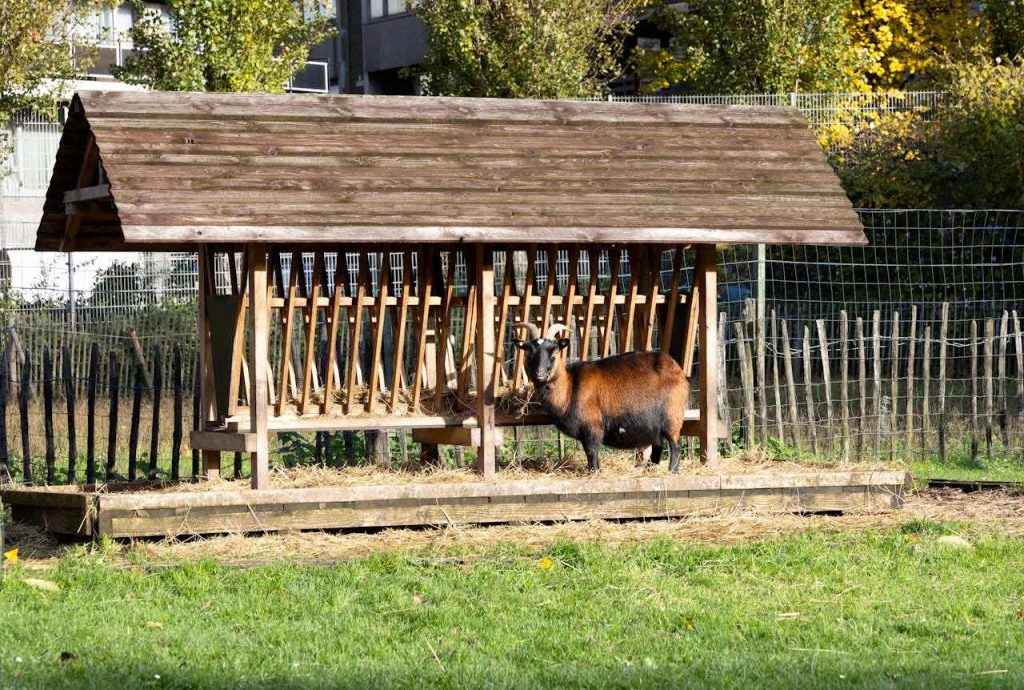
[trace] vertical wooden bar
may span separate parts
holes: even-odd
[[[95,444],[96,420],[96,400],[99,370],[99,345],[95,341],[90,349],[90,353],[87,386],[87,444],[86,467],[86,482],[90,484],[95,483],[96,479]]]
[[[213,267],[207,246],[203,245],[198,248],[198,307],[199,311],[198,328],[198,368],[196,374],[199,391],[199,415],[195,425],[197,429],[205,429],[208,423],[216,418],[214,381],[212,367],[213,355],[211,349],[209,321],[206,306],[207,295],[213,294]],[[200,453],[202,461],[202,471],[207,478],[214,479],[219,477],[220,469],[220,451],[202,449]],[[138,437],[137,420],[133,408],[134,443],[130,442],[129,472],[130,480],[134,480],[135,473],[134,448],[137,444]],[[133,405],[141,393],[140,384],[137,380],[133,396]],[[135,367],[137,378],[143,370],[140,365]]]
[[[1012,310],[1012,316],[1014,327],[1014,339],[1016,362],[1017,402],[1017,412],[1018,424],[1021,417],[1024,416],[1024,333],[1022,333],[1020,320],[1017,310]],[[1022,446],[1022,453],[1024,453],[1024,446]]]
[[[947,409],[946,398],[947,352],[947,340],[949,307],[949,303],[943,303],[941,313],[939,359],[938,402],[939,406],[938,437],[940,461],[944,463],[946,459],[946,413]]]
[[[657,246],[646,249],[648,260],[646,270],[647,292],[645,296],[645,303],[643,326],[643,338],[640,349],[645,352],[654,348],[654,331],[657,324],[658,304],[657,304],[660,291],[661,250]]]
[[[592,329],[596,327],[593,322],[599,286],[599,250],[590,247],[587,251],[589,272],[588,291],[584,311],[584,321],[581,336],[580,360],[585,361],[589,359]]]
[[[557,290],[557,245],[550,245],[545,248],[545,252],[547,260],[547,273],[545,281],[545,292],[542,305],[541,329],[542,333],[546,333],[550,325],[554,322],[552,318],[553,303]]]
[[[55,484],[55,459],[53,409],[53,380],[54,376],[51,352],[49,346],[44,346],[42,354],[43,370],[44,424],[44,429],[46,449],[46,484]]]
[[[921,427],[919,441],[922,459],[927,459],[927,436],[930,425],[930,391],[931,357],[932,342],[931,337],[931,325],[927,325],[924,330],[922,373],[922,395],[921,418]]]
[[[634,350],[634,331],[636,312],[636,302],[639,290],[641,265],[643,265],[642,256],[644,249],[635,245],[628,250],[630,267],[630,281],[629,290],[625,304],[625,316],[624,323],[620,332],[620,341],[619,352],[626,352]]]
[[[7,422],[7,407],[9,395],[9,388],[10,382],[9,375],[10,353],[11,345],[9,341],[0,359],[0,483],[10,480],[10,463]]]
[[[201,353],[197,353],[197,359],[193,373],[192,420],[191,430],[199,430],[201,423],[201,390],[202,362]],[[200,476],[202,471],[201,461],[205,456],[198,448],[192,448],[192,460],[191,477],[194,479]],[[219,470],[219,457],[217,463]]]
[[[834,412],[831,385],[831,374],[828,350],[828,341],[823,319],[815,321],[819,344],[826,403],[827,435],[826,452],[831,454],[833,448],[834,430]]]
[[[621,248],[609,248],[610,280],[608,292],[605,298],[605,307],[604,311],[605,323],[601,344],[601,357],[608,357],[611,353],[611,344],[616,311],[616,303],[621,259]]]
[[[1008,311],[1004,310],[1001,319],[998,340],[997,381],[997,398],[999,407],[998,416],[998,422],[1000,429],[1002,444],[1004,449],[1009,448],[1008,421],[1008,410],[1006,390],[1006,362],[1007,346],[1009,337],[1008,330],[1009,315]]]
[[[418,412],[419,408],[424,375],[423,371],[427,363],[427,342],[430,320],[430,303],[432,296],[434,271],[433,266],[435,255],[432,247],[419,252],[419,277],[417,289],[419,303],[418,308],[419,316],[417,321],[419,330],[417,334],[418,338],[416,353],[411,411]]]
[[[670,349],[675,322],[676,312],[678,308],[682,268],[685,254],[683,247],[678,247],[675,252],[672,265],[673,269],[671,283],[666,304],[664,321],[661,334],[661,350],[667,353]],[[690,371],[684,367],[684,373],[689,376]]]
[[[177,480],[180,476],[180,453],[183,434],[183,398],[182,375],[182,362],[180,346],[175,345],[172,356],[173,422],[171,460],[170,476],[172,480]]]
[[[477,449],[477,470],[486,478],[494,477],[496,469],[495,435],[495,350],[494,311],[495,305],[493,251],[478,242],[475,247],[475,275],[477,307],[477,330],[476,345],[478,378],[477,387],[477,418],[480,434],[479,445]]]
[[[780,323],[781,331],[784,369],[787,385],[789,414],[791,429],[791,438],[793,445],[799,447],[799,438],[798,405],[792,361],[791,344],[787,322],[783,319]]]
[[[976,461],[977,457],[978,443],[977,438],[979,422],[978,417],[978,326],[976,320],[972,320],[970,332],[970,355],[971,361],[970,365],[971,377],[971,414],[970,437],[971,457],[972,461]]]
[[[731,407],[728,396],[727,359],[727,312],[721,311],[718,317],[718,350],[716,359],[718,364],[718,382],[717,411],[720,424],[722,445],[728,454],[733,451],[732,440],[732,426]]]
[[[986,319],[984,339],[984,372],[985,418],[986,452],[990,459],[992,454],[993,430],[994,398],[993,366],[995,331],[994,319]]]
[[[719,383],[718,376],[718,346],[715,318],[717,311],[717,253],[715,244],[698,244],[695,277],[700,283],[700,322],[699,337],[700,359],[700,387],[699,396],[700,418],[699,432],[700,448],[700,460],[702,464],[715,464],[718,459],[718,442],[721,432],[718,418],[717,403]]]
[[[75,383],[72,372],[71,352],[67,345],[62,347],[61,362],[67,410],[68,449],[68,483],[73,485],[76,481],[77,448],[76,441],[75,396]]]
[[[859,410],[860,416],[858,426],[857,459],[863,459],[865,450],[865,438],[868,421],[867,368],[866,364],[867,358],[867,350],[864,332],[864,323],[863,318],[857,317],[855,326],[858,349]]]
[[[233,341],[230,375],[229,376],[230,394],[228,400],[228,415],[233,416],[237,411],[239,395],[239,384],[240,378],[243,374],[244,357],[245,317],[248,302],[245,292],[245,283],[247,271],[244,266],[245,260],[243,256],[243,279],[240,285],[237,274],[234,253],[230,252],[228,256],[231,273],[231,281],[233,293],[238,298],[238,302],[235,314],[235,330]]]
[[[137,458],[141,410],[144,381],[142,364],[136,359],[131,417],[129,443],[128,472],[128,481],[135,481],[137,477]],[[204,456],[204,462],[210,460]],[[216,456],[219,463],[219,452]],[[211,471],[207,468],[208,477]]]
[[[781,398],[781,384],[779,374],[779,364],[778,355],[779,349],[778,328],[775,310],[773,308],[770,312],[772,355],[772,379],[773,387],[776,428],[777,437],[780,442],[784,441],[782,403]]]
[[[152,409],[150,442],[149,465],[147,475],[149,479],[154,479],[157,473],[158,463],[161,406],[162,386],[162,358],[159,346],[155,346],[153,352],[153,372]]]
[[[572,245],[569,251],[569,265],[567,289],[563,304],[562,320],[569,332],[570,337],[579,331],[576,323],[575,312],[575,302],[577,298],[579,276],[578,275],[580,252],[578,245]],[[500,350],[502,340],[497,344]]]
[[[109,417],[108,438],[105,471],[105,477],[108,481],[112,478],[116,465],[116,448],[118,429],[120,382],[120,365],[115,353],[112,349],[108,354],[108,385],[109,407]]]
[[[325,265],[322,250],[314,253],[314,266],[311,283],[304,312],[305,338],[305,349],[303,363],[301,393],[299,408],[299,414],[303,415],[307,414],[312,404],[311,397],[315,365],[316,331],[318,322],[319,300],[324,279],[323,272]]]
[[[323,398],[320,409],[321,415],[327,415],[333,410],[338,350],[338,337],[340,325],[340,309],[342,296],[348,283],[343,278],[348,276],[347,262],[345,252],[339,248],[337,252],[333,288],[329,306],[325,316],[327,332],[326,357],[324,372]],[[321,269],[321,275],[326,276],[326,268],[324,255],[320,252],[319,257],[324,264]]]
[[[477,297],[478,287],[475,283],[476,271],[475,263],[476,259],[475,251],[466,251],[464,255],[466,263],[467,287],[465,300],[463,334],[459,355],[457,386],[459,400],[466,400],[470,387],[473,363],[475,359],[475,350],[473,346],[476,334],[477,306]]]
[[[754,394],[752,376],[752,368],[750,364],[750,354],[747,346],[744,325],[737,320],[733,325],[736,338],[736,346],[741,376],[741,380],[744,396],[744,422],[742,426],[744,438],[744,446],[749,449],[753,447],[754,408]]]
[[[908,333],[907,368],[906,381],[905,431],[905,446],[904,451],[907,457],[910,457],[911,446],[914,426],[914,376],[916,361],[916,344],[917,306],[913,304],[911,312],[911,320]]]
[[[768,417],[766,367],[766,327],[765,318],[762,312],[756,318],[756,344],[757,390],[760,424],[760,436],[762,444],[767,442],[768,432]]]
[[[849,328],[848,315],[845,309],[840,311],[840,402],[841,408],[840,412],[842,428],[841,449],[841,456],[844,461],[849,460],[851,446],[850,437],[849,390]]]
[[[397,327],[393,335],[394,349],[393,372],[391,387],[390,409],[392,413],[398,412],[399,395],[403,387],[405,364],[405,350],[407,315],[413,280],[412,252],[407,250],[402,255],[403,264],[401,293],[396,307],[397,311]],[[405,449],[405,434],[403,429],[401,433],[402,439],[402,448]]]
[[[893,313],[890,347],[890,395],[889,418],[889,451],[890,461],[895,461],[895,453],[899,399],[898,393],[899,375],[900,329],[900,317],[898,311]]]
[[[365,408],[368,413],[372,414],[375,410],[379,390],[380,372],[383,366],[382,357],[382,350],[388,297],[390,288],[391,272],[390,248],[386,245],[381,254],[381,263],[379,269],[378,294],[376,298],[376,311],[375,318],[371,323],[373,339],[373,348],[371,358],[371,365],[368,384],[369,391]]]
[[[251,378],[249,396],[250,431],[255,437],[255,450],[250,454],[252,488],[258,490],[269,488],[269,443],[268,432],[269,322],[270,308],[268,303],[266,249],[263,245],[252,243],[247,246],[250,291],[249,328],[252,337],[249,366]]]
[[[808,425],[808,435],[812,453],[818,453],[817,440],[817,421],[814,407],[812,371],[812,363],[810,349],[810,332],[809,327],[805,325],[803,335],[803,376],[806,410]]]
[[[31,393],[31,377],[32,365],[31,358],[26,358],[22,367],[20,381],[18,401],[19,405],[20,427],[21,436],[23,481],[29,484],[33,482],[33,474],[31,462],[30,434],[29,423],[29,413],[28,406]]]
[[[449,340],[453,307],[455,295],[455,271],[457,259],[457,251],[451,249],[448,253],[448,265],[445,273],[444,284],[440,286],[443,292],[442,304],[436,314],[436,321],[437,325],[435,329],[436,381],[434,396],[435,410],[440,413],[442,409],[445,387],[451,383],[451,376],[456,372],[449,372],[447,364],[447,352],[449,348]]]
[[[882,382],[881,343],[881,325],[880,310],[875,310],[872,315],[873,323],[873,389],[875,424],[875,435],[872,445],[873,453],[877,456],[880,446],[883,430],[882,396],[881,392]]]
[[[279,383],[275,414],[279,416],[283,414],[285,405],[287,401],[289,388],[288,384],[292,366],[291,359],[291,351],[293,336],[294,322],[293,318],[298,281],[302,266],[301,252],[293,252],[289,274],[287,294],[285,298],[285,302],[280,314],[282,325],[282,339]]]
[[[503,378],[508,378],[505,368],[505,337],[509,318],[510,300],[515,281],[514,264],[514,250],[508,248],[505,252],[505,260],[503,276],[502,292],[498,308],[498,319],[496,339],[496,348],[494,382],[496,389],[500,384]]]
[[[359,368],[359,352],[362,324],[364,303],[367,289],[370,285],[370,279],[368,255],[366,250],[359,250],[359,268],[356,283],[356,291],[349,318],[349,336],[348,369],[346,381],[346,391],[345,414],[351,414],[354,410],[357,381],[357,375]]]

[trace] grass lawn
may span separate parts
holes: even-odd
[[[384,554],[329,567],[284,564],[234,570],[209,562],[154,568],[117,567],[102,554],[70,553],[51,571],[34,572],[17,565],[0,587],[0,688],[215,688],[414,687],[679,687],[786,688],[859,687],[979,688],[1024,686],[1024,541],[994,526],[970,532],[970,546],[944,544],[942,534],[963,532],[966,525],[915,518],[891,529],[862,531],[816,530],[734,546],[693,545],[663,537],[641,545],[611,546],[596,542],[561,541],[541,551],[507,543],[480,555],[459,557],[457,547],[425,557]],[[53,580],[60,591],[37,589],[21,581],[28,576]]]
[[[992,458],[985,457],[983,450],[975,461],[966,453],[949,455],[944,463],[937,456],[923,460],[919,459],[910,462],[910,470],[915,479],[985,480],[1024,482],[1024,460],[1019,453],[1016,457],[994,453]]]

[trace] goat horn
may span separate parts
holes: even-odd
[[[529,322],[517,322],[512,325],[512,329],[519,328],[523,328],[527,329],[529,335],[529,339],[536,340],[541,338],[541,334],[540,330],[536,324]]]
[[[567,331],[568,330],[565,324],[559,323],[554,323],[549,326],[547,333],[545,337],[552,340],[557,339],[558,335],[563,331]]]

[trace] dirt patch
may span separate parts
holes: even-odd
[[[918,519],[967,522],[970,530],[998,529],[1012,536],[1024,536],[1024,501],[1021,496],[1003,492],[962,493],[954,490],[927,490],[909,495],[903,510],[888,513],[832,516],[773,515],[743,512],[722,516],[643,521],[596,521],[541,525],[470,526],[432,529],[390,529],[372,533],[359,532],[337,533],[307,532],[282,533],[258,536],[231,535],[180,540],[146,541],[113,546],[110,559],[127,565],[176,563],[211,558],[228,565],[251,566],[275,562],[329,564],[386,552],[399,552],[410,556],[477,557],[504,543],[539,551],[560,540],[597,541],[613,545],[648,541],[661,535],[695,544],[728,545],[797,533],[806,530],[865,530],[891,528]],[[20,548],[23,561],[32,569],[48,567],[69,548],[32,529],[16,525],[9,530],[10,542]]]

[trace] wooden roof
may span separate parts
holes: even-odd
[[[63,134],[37,237],[37,249],[177,249],[204,242],[469,242],[752,243],[865,244],[862,226],[803,116],[795,108],[447,98],[124,92],[77,93]]]

